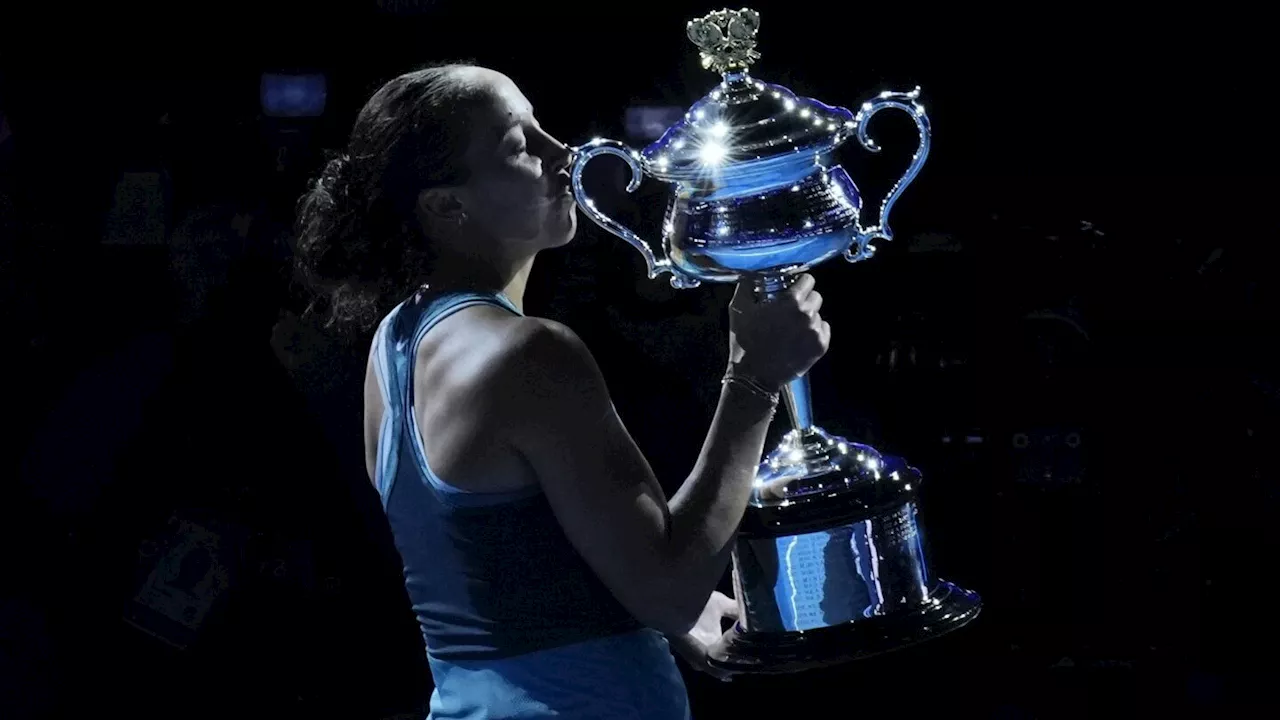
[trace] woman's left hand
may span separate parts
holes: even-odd
[[[693,628],[681,637],[668,637],[670,646],[695,669],[727,682],[731,679],[731,673],[711,666],[707,659],[712,645],[720,639],[723,634],[722,621],[726,619],[736,621],[739,616],[738,607],[735,600],[717,591],[713,591]]]

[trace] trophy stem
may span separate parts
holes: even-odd
[[[798,431],[803,432],[813,427],[813,421],[810,388],[808,373],[801,375],[788,383],[784,389],[783,394],[790,416],[793,428]]]
[[[813,420],[809,379],[807,373],[799,376],[788,383],[783,389],[783,396],[789,412],[793,428],[798,431],[803,432],[813,427]],[[785,274],[770,274],[756,277],[754,284],[755,293],[761,301],[768,301],[791,285],[795,279],[795,275]]]

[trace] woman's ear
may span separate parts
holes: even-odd
[[[460,199],[456,188],[429,188],[421,191],[417,198],[416,211],[423,222],[429,227],[438,226],[442,223],[456,225],[464,215],[463,205]]]

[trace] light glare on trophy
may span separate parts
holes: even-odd
[[[917,88],[909,92],[884,92],[852,111],[805,97],[750,76],[760,22],[758,12],[721,10],[688,23],[687,36],[700,49],[703,65],[721,74],[723,81],[650,145],[639,151],[613,140],[596,139],[576,148],[571,182],[578,205],[587,217],[636,248],[644,256],[650,279],[667,273],[676,289],[751,278],[762,302],[785,289],[798,274],[840,255],[853,264],[873,257],[877,241],[893,239],[888,219],[891,208],[927,159],[931,128]],[[733,577],[741,618],[710,653],[713,665],[740,672],[789,672],[861,658],[932,638],[969,623],[981,610],[979,595],[932,576],[917,521],[916,503],[922,475],[901,459],[829,433],[813,423],[807,374],[791,381],[783,392],[793,427],[761,463],[733,552]],[[905,172],[881,201],[875,221],[864,225],[862,195],[834,154],[851,137],[873,153],[880,149],[867,133],[870,118],[889,108],[906,114],[918,128],[919,144]],[[646,174],[671,185],[659,254],[648,242],[601,211],[583,189],[582,175],[587,162],[602,154],[620,158],[631,167],[630,193]]]

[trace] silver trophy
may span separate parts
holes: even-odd
[[[873,257],[876,241],[893,239],[887,218],[897,198],[918,173],[929,151],[930,129],[918,92],[884,92],[852,113],[753,78],[747,70],[757,57],[758,12],[721,10],[688,23],[687,35],[700,50],[703,66],[722,74],[723,81],[650,146],[638,151],[612,140],[596,139],[575,149],[572,182],[577,203],[590,219],[636,248],[645,258],[650,279],[666,273],[676,289],[751,277],[762,301],[785,289],[797,274],[839,255],[854,263]],[[855,659],[932,638],[970,622],[980,612],[980,596],[931,575],[915,515],[921,474],[902,460],[829,433],[813,423],[808,377],[800,376],[784,389],[793,428],[762,461],[733,552],[733,576],[741,618],[712,651],[713,664],[740,672],[788,672]],[[869,119],[885,109],[903,110],[919,130],[919,145],[907,169],[881,202],[875,224],[862,225],[860,191],[832,154],[851,136],[872,153],[880,149],[867,134]],[[621,158],[631,167],[630,193],[646,174],[673,186],[663,226],[662,258],[646,241],[602,212],[582,188],[582,173],[590,159],[606,154]]]

